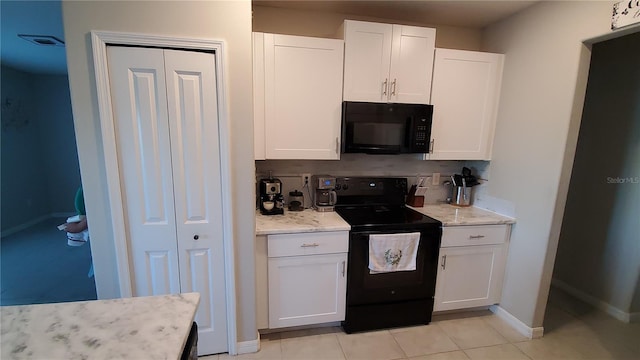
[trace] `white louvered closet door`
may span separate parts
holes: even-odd
[[[130,257],[133,268],[132,280],[134,296],[155,295],[184,292],[200,292],[201,298],[196,317],[199,329],[198,355],[227,352],[226,305],[225,296],[220,162],[217,107],[215,55],[206,53],[131,47],[108,47],[109,73],[114,112],[117,148]]]

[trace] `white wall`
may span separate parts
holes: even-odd
[[[562,227],[553,277],[576,290],[589,295],[615,308],[622,313],[632,313],[632,302],[640,277],[640,163],[640,50],[640,32],[594,45],[585,104],[576,154]]]
[[[77,142],[87,210],[91,217],[92,248],[98,297],[102,299],[120,297],[117,277],[114,245],[108,201],[104,158],[100,147],[102,143],[90,42],[90,30],[101,30],[142,33],[185,37],[218,39],[226,41],[227,89],[228,110],[231,122],[232,166],[232,200],[235,207],[232,214],[235,234],[238,332],[238,341],[247,341],[256,339],[255,307],[254,242],[254,176],[252,119],[251,10],[249,1],[166,1],[155,2],[133,1],[128,2],[100,1],[63,1],[63,13],[68,66]]]
[[[585,90],[589,50],[582,44],[584,40],[610,32],[612,1],[577,1],[573,2],[541,2],[503,21],[488,27],[484,33],[483,50],[506,54],[501,97],[492,159],[489,170],[490,181],[486,188],[488,195],[480,205],[491,208],[495,202],[507,200],[512,202],[513,214],[517,219],[512,234],[501,306],[530,327],[542,326],[562,217]]]
[[[42,151],[43,164],[46,175],[45,179],[48,198],[49,209],[51,213],[76,213],[74,201],[77,190],[81,183],[76,143],[74,130],[68,79],[67,75],[58,75],[34,74],[34,95],[37,100],[33,107],[38,119]]]
[[[409,25],[431,27],[437,29],[436,47],[470,50],[479,50],[481,45],[481,31],[477,29],[460,27],[432,25],[425,23],[409,22],[355,15],[326,12],[297,10],[260,6],[256,6],[254,1],[253,12],[253,31],[260,32],[317,37],[334,38],[342,38],[338,31],[345,19]]]
[[[1,71],[2,82],[1,87],[2,119],[1,138],[1,170],[2,174],[1,189],[1,222],[2,230],[11,229],[38,219],[50,213],[44,167],[45,162],[42,156],[39,128],[39,121],[34,110],[37,100],[34,95],[34,82],[31,74],[2,66]]]
[[[3,108],[2,155],[2,230],[11,232],[49,215],[75,213],[74,200],[76,192],[80,184],[80,174],[77,156],[68,81],[66,75],[33,74],[2,66],[2,101],[8,100],[15,106]],[[17,117],[28,122],[23,124],[19,121],[14,125],[6,125]]]

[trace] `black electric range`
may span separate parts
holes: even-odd
[[[403,178],[339,177],[336,181],[337,202],[334,210],[350,225],[347,283],[346,316],[342,324],[346,333],[395,327],[428,324],[432,314],[438,258],[442,229],[441,222],[404,206],[405,197],[407,193],[407,179]],[[369,236],[373,234],[399,234],[402,233],[421,233],[416,258],[416,270],[384,273],[370,273],[369,268]]]

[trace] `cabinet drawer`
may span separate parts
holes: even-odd
[[[327,254],[348,252],[348,231],[340,231],[336,232],[326,232],[304,233],[268,235],[268,257],[275,257],[304,255]]]
[[[506,242],[508,231],[508,225],[483,225],[481,226],[465,226],[443,227],[443,231],[441,247],[465,246],[482,245],[501,244]]]

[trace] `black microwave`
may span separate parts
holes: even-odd
[[[342,109],[342,153],[394,154],[407,153],[428,153],[431,136],[433,106],[420,104],[377,103],[344,101]]]

